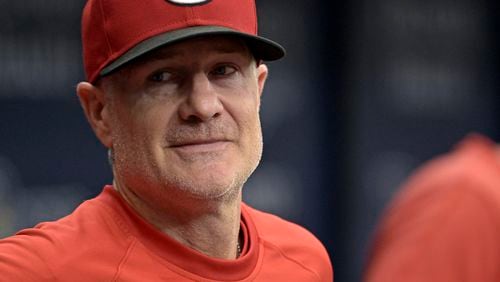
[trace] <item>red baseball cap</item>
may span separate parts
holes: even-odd
[[[98,77],[107,75],[132,60],[160,46],[203,35],[222,34],[234,35],[244,39],[255,56],[263,60],[277,60],[285,55],[285,49],[277,43],[257,35],[257,20],[255,0],[88,0],[84,9],[82,17],[82,35],[84,63],[87,80],[93,84]]]

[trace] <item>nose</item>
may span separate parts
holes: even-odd
[[[213,86],[209,78],[206,74],[203,73],[194,75],[186,91],[187,91],[185,101],[179,106],[179,114],[182,119],[188,121],[207,121],[220,115],[223,110],[223,106],[216,91]]]

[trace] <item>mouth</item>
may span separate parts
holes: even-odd
[[[230,141],[223,139],[202,139],[198,140],[188,140],[174,143],[169,146],[172,149],[180,151],[184,153],[193,153],[212,152],[224,150]]]
[[[205,145],[223,142],[228,142],[228,140],[224,139],[191,139],[193,140],[189,140],[175,141],[170,143],[169,147],[174,148],[188,146],[190,146]]]

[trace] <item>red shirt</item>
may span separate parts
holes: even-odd
[[[237,260],[227,260],[212,258],[183,245],[160,232],[144,220],[123,201],[121,197],[111,186],[107,186],[99,196],[83,203],[71,214],[55,222],[42,223],[33,228],[24,230],[11,237],[0,240],[0,281],[208,281],[333,281],[332,267],[327,252],[319,241],[311,234],[303,228],[272,215],[261,212],[242,204],[241,226],[244,236],[244,244],[242,254]]]
[[[481,136],[471,136],[453,153],[433,161],[418,171],[410,180],[386,212],[377,231],[365,274],[365,282],[424,282],[434,281],[445,282],[468,281],[495,282],[500,280],[500,153],[493,142]]]

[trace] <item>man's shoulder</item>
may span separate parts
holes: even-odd
[[[72,238],[77,237],[83,237],[92,234],[91,230],[102,228],[104,222],[109,222],[110,213],[107,209],[96,197],[83,202],[78,206],[69,214],[56,220],[39,223],[32,228],[22,230],[15,235],[15,236],[28,234],[32,235],[41,234],[45,234],[45,236],[55,236],[61,239],[67,236]]]
[[[307,244],[311,243],[315,245],[320,244],[321,245],[320,241],[309,231],[305,228],[297,224],[270,213],[256,209],[245,204],[245,209],[251,216],[257,228],[260,238],[270,242],[274,242],[278,244],[281,244],[289,241],[283,239],[288,239],[295,244]],[[302,241],[296,242],[295,240],[300,237]]]
[[[71,213],[57,220],[38,223],[34,227],[21,230],[14,235],[0,240],[0,246],[14,242],[19,246],[24,246],[29,247],[36,246],[38,254],[44,252],[44,246],[59,247],[75,244],[81,244],[84,238],[92,237],[92,234],[100,231],[96,229],[102,228],[106,215],[105,208],[96,203],[95,199],[85,201],[81,204]]]
[[[327,277],[332,275],[332,268],[329,256],[323,244],[309,231],[303,227],[272,214],[255,209],[244,204],[244,209],[250,216],[256,227],[260,241],[268,251],[279,253],[279,255],[304,267],[309,268],[321,277]]]
[[[24,269],[30,269],[26,272],[26,276],[31,272],[37,275],[53,273],[55,275],[65,268],[70,268],[83,264],[80,259],[99,256],[103,258],[106,256],[106,251],[112,245],[118,248],[121,243],[126,244],[121,238],[119,228],[115,225],[114,220],[103,205],[93,199],[84,202],[70,214],[55,221],[38,223],[35,227],[24,229],[12,236],[0,240],[0,272],[12,275],[21,275]]]

